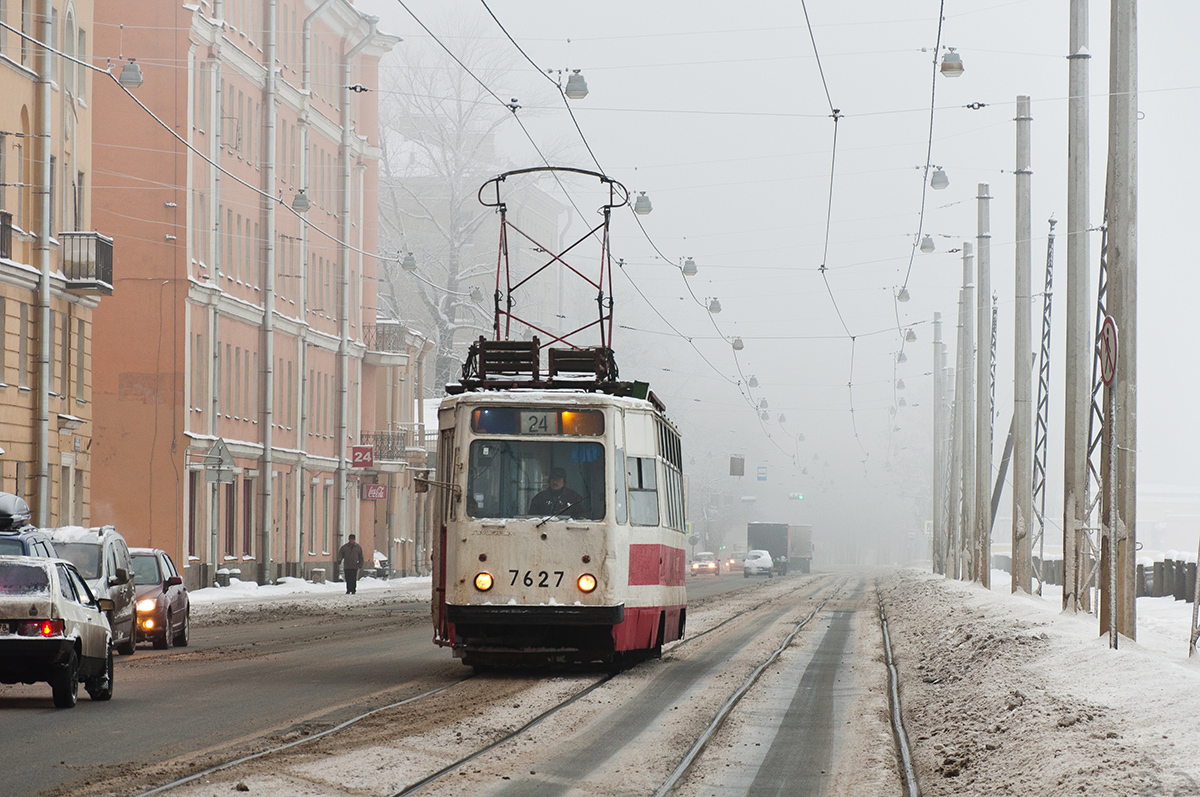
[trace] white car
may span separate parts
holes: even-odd
[[[112,599],[96,599],[74,565],[64,560],[18,556],[0,556],[0,684],[48,682],[52,689],[54,705],[60,708],[73,708],[77,702],[79,681],[83,682],[92,700],[107,701],[113,695],[113,650],[111,629],[106,613],[113,609]]]
[[[773,561],[769,553],[764,550],[752,550],[748,552],[743,560],[743,573],[745,578],[749,578],[752,575],[766,575],[770,578],[773,578]]]

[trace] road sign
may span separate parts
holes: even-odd
[[[1115,375],[1118,357],[1118,336],[1116,324],[1111,316],[1106,316],[1100,332],[1098,342],[1102,380],[1105,385],[1111,385]]]
[[[767,481],[767,468],[764,466],[759,466],[757,469],[757,481]]]
[[[234,460],[223,438],[217,438],[205,459],[205,482],[226,483],[234,483]]]
[[[373,446],[369,445],[353,445],[351,448],[351,467],[358,467],[369,468],[373,467]]]

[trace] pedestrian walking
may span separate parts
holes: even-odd
[[[346,543],[339,549],[338,560],[343,568],[347,594],[356,594],[357,576],[365,561],[362,547],[356,541],[355,534],[350,534]]]

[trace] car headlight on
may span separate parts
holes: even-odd
[[[491,589],[494,583],[492,575],[486,572],[482,572],[477,574],[474,580],[474,584],[477,589],[485,592]]]
[[[582,574],[577,581],[577,585],[580,590],[585,593],[590,593],[596,589],[597,583],[595,576],[588,574]]]
[[[137,612],[153,612],[156,608],[156,600],[152,598],[146,598],[148,599],[143,599],[137,602],[136,606]]]

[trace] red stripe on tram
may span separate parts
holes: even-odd
[[[628,585],[633,586],[655,585],[672,586],[684,586],[686,582],[686,574],[685,557],[683,549],[660,544],[630,544],[630,552]]]

